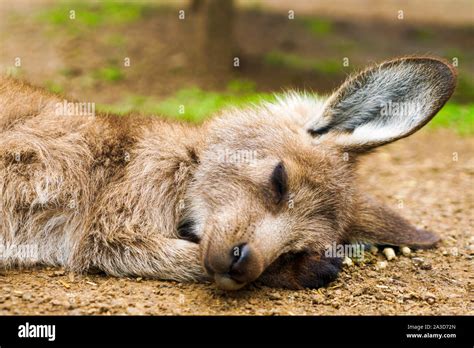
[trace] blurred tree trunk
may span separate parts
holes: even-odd
[[[234,12],[234,5],[233,0],[193,0],[191,4],[191,10],[199,14],[198,27],[198,47],[200,58],[199,60],[200,70],[204,72],[212,72],[215,74],[231,71],[233,67],[233,55],[235,47],[235,43],[233,34]]]
[[[191,3],[190,8],[192,12],[197,12],[201,8],[204,1],[205,0],[191,0]]]

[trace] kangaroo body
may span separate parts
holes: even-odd
[[[178,238],[177,225],[182,215],[186,190],[196,166],[196,154],[200,149],[202,128],[168,122],[155,117],[128,116],[124,117],[98,114],[94,116],[58,115],[57,106],[63,103],[62,99],[14,80],[6,79],[1,83],[0,174],[1,195],[0,208],[0,235],[6,245],[37,245],[37,262],[50,265],[60,265],[79,271],[96,268],[117,276],[135,274],[169,279],[188,280],[197,279],[204,274],[198,258],[198,245]],[[14,254],[0,261],[4,264],[24,264],[33,261]]]
[[[321,286],[334,279],[340,267],[340,258],[325,258],[324,251],[328,245],[356,240],[417,247],[431,247],[440,239],[430,232],[414,228],[404,219],[358,190],[354,174],[358,156],[376,147],[409,135],[427,123],[445,103],[455,88],[455,74],[447,64],[431,58],[402,58],[373,67],[350,79],[328,99],[319,99],[307,95],[289,94],[275,102],[243,110],[229,110],[199,126],[137,115],[119,116],[98,113],[93,115],[64,114],[64,99],[10,78],[0,78],[0,240],[4,246],[0,264],[6,266],[38,264],[59,265],[78,272],[97,270],[116,276],[131,275],[183,281],[214,279],[219,287],[232,290],[258,279],[268,285],[297,288]],[[36,258],[8,252],[8,246],[36,246]],[[393,111],[396,104],[411,103],[406,115]]]

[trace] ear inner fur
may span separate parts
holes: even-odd
[[[314,135],[333,134],[336,142],[349,151],[361,152],[374,147],[389,143],[412,134],[426,124],[448,100],[454,91],[456,83],[456,73],[450,65],[440,60],[432,58],[412,57],[389,61],[367,69],[361,73],[347,80],[328,100],[322,118],[327,120],[322,128],[309,128],[309,132]],[[397,106],[404,103],[413,108],[408,115],[397,115],[391,110],[392,114],[384,115],[383,108],[393,102]]]

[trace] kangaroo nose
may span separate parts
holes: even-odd
[[[246,269],[249,265],[249,261],[251,258],[251,251],[250,247],[246,244],[240,244],[242,245],[235,246],[232,250],[232,255],[233,257],[228,274],[233,279],[240,282],[245,282],[245,277]]]
[[[235,290],[254,280],[260,275],[263,270],[263,263],[259,254],[256,250],[246,243],[241,243],[228,250],[226,254],[222,249],[209,252],[205,261],[204,265],[209,274],[213,276],[218,286],[223,289],[228,290]]]

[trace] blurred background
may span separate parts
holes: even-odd
[[[198,122],[227,105],[242,105],[264,99],[274,99],[273,93],[280,93],[288,89],[306,90],[319,94],[331,93],[349,74],[372,63],[405,55],[432,55],[442,57],[456,66],[459,72],[458,87],[452,99],[429,126],[454,128],[459,134],[474,134],[474,0],[412,0],[408,1],[346,0],[187,0],[164,1],[86,1],[19,0],[0,2],[0,71],[48,88],[52,92],[95,103],[98,109],[123,114],[133,111],[167,116]]]

